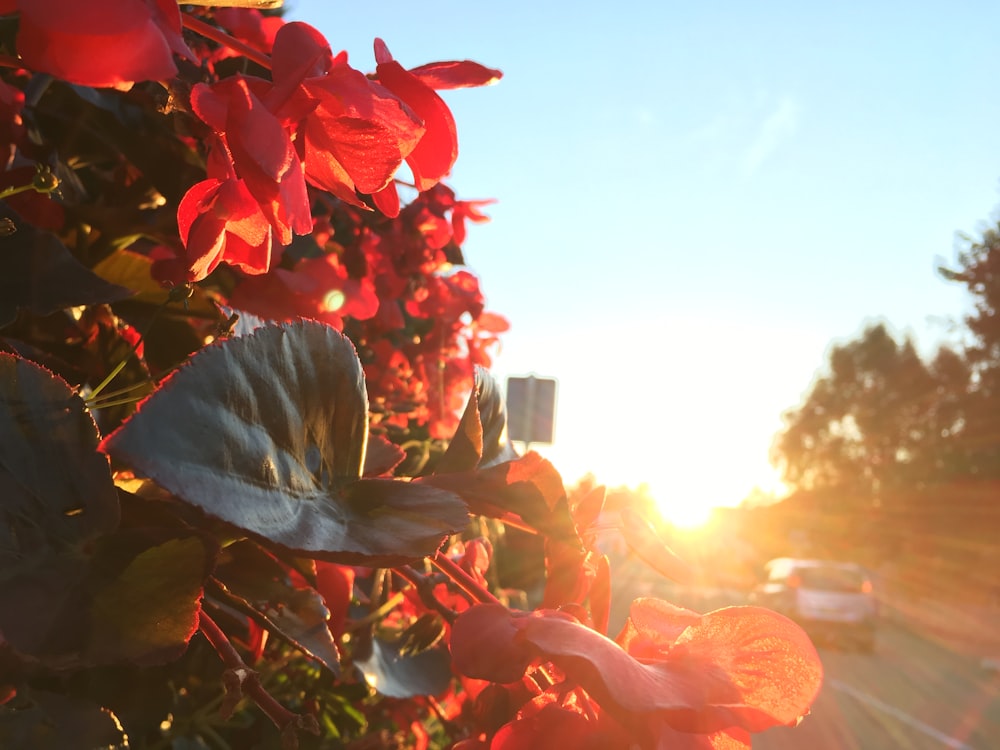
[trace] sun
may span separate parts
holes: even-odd
[[[711,520],[717,504],[711,497],[704,494],[672,492],[668,494],[654,492],[653,497],[661,514],[665,520],[677,528],[687,530],[694,530],[706,526]]]

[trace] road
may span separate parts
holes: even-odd
[[[1000,750],[1000,672],[984,670],[976,658],[940,645],[897,625],[886,624],[880,632],[876,652],[870,655],[831,646],[819,647],[825,670],[824,686],[812,712],[797,728],[775,728],[754,737],[753,750]]]
[[[820,644],[819,651],[825,670],[824,685],[810,715],[796,728],[776,728],[754,736],[753,750],[1000,750],[1000,671],[988,671],[981,666],[981,657],[1000,658],[1000,653],[970,654],[970,649],[947,646],[892,621],[881,625],[874,654],[865,654],[844,648]],[[612,623],[623,623],[631,597],[639,595],[657,596],[700,612],[747,602],[739,592],[716,589],[680,589],[662,581],[653,581],[635,566],[625,565],[612,613]]]

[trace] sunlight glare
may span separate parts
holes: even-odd
[[[711,519],[715,505],[696,500],[684,501],[679,499],[671,502],[658,502],[658,507],[665,520],[680,529],[693,530],[706,525]]]

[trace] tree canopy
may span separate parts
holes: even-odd
[[[839,488],[862,503],[880,503],[884,494],[962,478],[1000,478],[1000,318],[1000,230],[992,226],[978,239],[966,238],[967,246],[958,254],[956,267],[939,269],[944,279],[965,285],[973,301],[972,311],[965,315],[958,345],[941,345],[932,356],[921,355],[911,337],[897,338],[883,322],[868,324],[856,338],[831,346],[827,362],[800,404],[783,414],[784,425],[772,445],[772,460],[792,490],[812,491]]]

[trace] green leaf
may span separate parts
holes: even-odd
[[[200,351],[141,405],[136,414],[105,440],[103,448],[191,504],[250,533],[303,555],[334,561],[389,566],[432,555],[446,535],[462,527],[468,518],[463,502],[450,491],[388,479],[360,479],[367,440],[367,399],[361,365],[351,342],[336,330],[316,322],[267,325],[245,335],[218,342]]]
[[[91,607],[91,631],[90,656],[96,662],[128,660],[142,664],[166,663],[181,655],[198,626],[202,585],[206,576],[208,553],[202,540],[193,536],[168,541],[139,553],[128,565],[118,578],[95,595]]]

